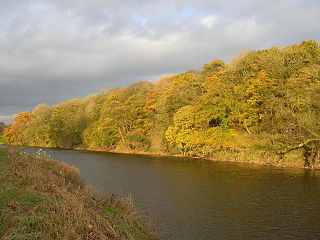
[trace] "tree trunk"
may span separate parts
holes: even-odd
[[[312,168],[315,167],[316,163],[316,161],[319,157],[319,149],[310,147],[304,147],[304,154],[303,152],[304,160],[304,166],[308,168]]]
[[[119,126],[118,129],[118,130],[120,134],[120,136],[122,140],[125,147],[129,150],[131,150],[131,149],[127,144],[123,135],[122,131],[121,130]]]
[[[310,162],[312,154],[311,148],[307,147],[304,147],[304,154],[303,152],[304,160],[304,167],[309,168],[311,167],[311,160]]]

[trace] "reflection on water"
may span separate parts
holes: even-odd
[[[151,217],[164,233],[163,239],[282,239],[320,239],[320,176],[318,171],[314,171],[299,169],[280,169],[253,165],[178,158],[87,152],[65,150],[47,149],[45,150],[55,159],[78,167],[88,183],[107,193],[114,192],[124,195],[130,195],[134,197],[137,207],[147,215]],[[28,148],[29,152],[33,154],[38,150],[35,148]]]

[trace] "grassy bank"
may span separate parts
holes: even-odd
[[[6,240],[53,239],[74,240],[79,239],[139,239],[143,240],[152,239],[159,239],[158,234],[147,220],[135,212],[131,199],[116,199],[115,196],[104,197],[85,185],[80,177],[78,169],[56,161],[30,157],[26,155],[0,150],[0,239]]]
[[[0,144],[4,144],[4,139],[1,135],[0,138]]]
[[[100,148],[85,148],[75,148],[74,150],[86,151],[99,152],[106,152],[126,154],[142,155],[159,156],[163,156],[183,158],[187,158],[202,159],[212,161],[224,161],[231,162],[246,163],[278,167],[283,167],[304,168],[302,151],[291,152],[285,155],[281,159],[278,154],[274,153],[274,151],[263,149],[258,150],[256,149],[250,149],[248,148],[241,151],[218,151],[212,156],[199,156],[191,155],[173,154],[162,152],[154,152],[127,150],[108,150]],[[314,168],[320,168],[320,162],[317,162]]]

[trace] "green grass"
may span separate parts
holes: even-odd
[[[4,137],[2,136],[0,136],[0,144],[4,144]]]
[[[2,187],[0,194],[0,239],[3,234],[5,227],[5,220],[8,215],[13,212],[18,215],[22,215],[27,214],[29,210],[35,207],[40,204],[42,200],[36,195],[32,193],[29,193],[19,189],[15,186],[10,184],[0,186]],[[24,233],[28,232],[28,234],[32,232],[29,227],[29,218],[22,220],[20,224],[21,226],[20,231]],[[36,229],[33,230],[36,231]]]
[[[30,185],[30,179],[26,176],[19,177],[15,177],[7,181],[2,176],[0,179],[0,238],[4,235],[6,219],[13,211],[18,215],[24,215],[31,209],[35,207],[40,204],[43,200],[38,193],[31,192],[27,191],[23,186]],[[33,226],[32,228],[28,218],[21,222],[21,228],[18,229],[24,233],[31,233],[37,230]],[[8,161],[6,152],[4,150],[0,150],[0,177]]]
[[[0,192],[0,210],[3,210],[3,208],[6,208],[8,203],[13,203],[21,207],[25,208],[29,208],[35,205],[41,201],[41,200],[37,194],[26,192],[20,189],[16,186],[12,184],[2,184],[1,187],[2,188]]]
[[[105,210],[107,212],[114,214],[118,214],[119,212],[119,211],[111,207],[105,206],[100,207]]]

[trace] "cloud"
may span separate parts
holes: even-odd
[[[0,122],[5,122],[3,123],[7,124],[11,123],[14,116],[1,116],[0,114]]]
[[[309,39],[320,40],[320,25],[316,24],[320,19],[320,2],[316,0],[272,0],[268,1],[246,0],[242,1],[202,0],[195,1],[187,0],[162,0],[134,0],[130,1],[118,0],[51,0],[1,0],[0,14],[0,116],[10,116],[20,111],[28,111],[40,103],[52,104],[70,98],[81,97],[97,92],[102,88],[123,86],[141,80],[148,80],[164,74],[170,74],[201,68],[202,64],[217,58],[228,60],[235,54],[246,49],[260,49],[278,45],[283,46]]]
[[[208,28],[212,28],[217,21],[217,16],[213,15],[209,16],[207,16],[202,19],[201,21],[202,25],[203,25]]]

